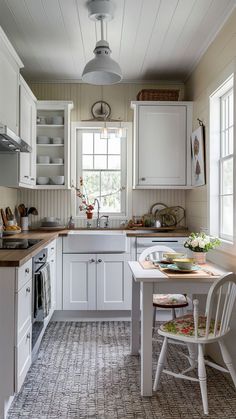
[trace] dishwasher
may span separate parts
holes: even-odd
[[[146,248],[157,245],[161,245],[170,247],[172,249],[177,252],[184,252],[188,253],[187,249],[185,247],[184,249],[184,244],[187,239],[187,237],[136,237],[135,250],[136,248],[136,259],[137,261],[140,255]]]

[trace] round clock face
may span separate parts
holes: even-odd
[[[98,119],[105,120],[109,118],[111,113],[111,108],[109,104],[106,102],[101,100],[96,102],[92,105],[91,111],[92,115],[95,119]]]

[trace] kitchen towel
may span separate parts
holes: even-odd
[[[40,274],[40,278],[39,280],[41,284],[41,296],[43,312],[44,318],[48,316],[51,306],[51,282],[50,271],[50,267],[49,263],[46,263],[44,267],[41,269]]]

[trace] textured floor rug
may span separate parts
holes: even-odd
[[[24,418],[37,419],[55,419],[59,418],[68,419],[92,418],[103,419],[124,419],[128,418],[147,419],[157,418],[176,419],[182,418],[187,419],[207,417],[203,415],[201,397],[198,384],[162,375],[161,390],[150,398],[140,396],[140,358],[129,355],[130,331],[130,322],[54,322],[49,325],[44,336],[38,355],[27,376],[21,392],[17,395],[9,412],[8,419]],[[236,419],[236,393],[233,385],[229,378],[216,370],[208,369],[208,389],[210,414],[207,418]],[[168,360],[170,368],[185,367],[186,363],[184,357],[180,356],[173,344],[168,353]],[[156,365],[160,344],[154,342],[153,375]]]

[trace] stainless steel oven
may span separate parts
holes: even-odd
[[[48,253],[47,249],[44,249],[38,253],[33,259],[33,282],[32,315],[32,349],[36,344],[38,339],[44,326],[44,317],[42,301],[40,303],[39,292],[39,282],[41,271],[47,263],[47,259]]]

